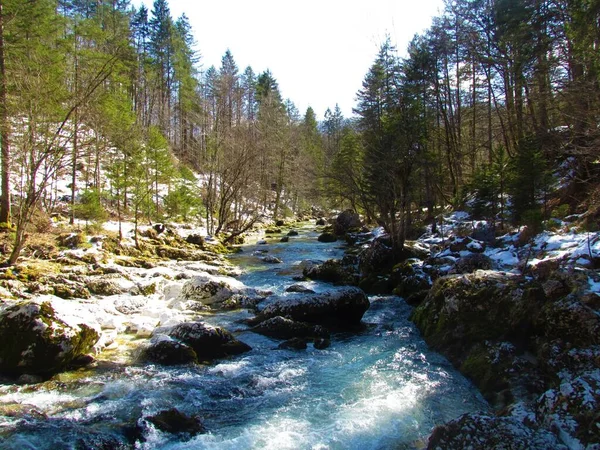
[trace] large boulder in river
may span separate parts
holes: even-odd
[[[57,372],[65,368],[75,359],[91,351],[99,338],[98,332],[89,326],[83,323],[76,325],[68,323],[57,314],[49,302],[38,303],[27,300],[8,307],[0,313],[0,372],[12,374],[49,374]]]
[[[250,323],[257,324],[274,317],[279,316],[286,317],[296,321],[345,328],[355,326],[359,324],[364,314],[368,310],[370,303],[365,293],[361,289],[353,287],[347,287],[340,289],[319,294],[299,294],[295,296],[276,298],[257,315]]]
[[[337,235],[344,235],[348,232],[354,230],[358,230],[362,225],[359,214],[354,211],[350,209],[344,211],[338,215],[333,225],[334,229],[334,233]]]
[[[245,289],[245,285],[241,282],[231,277],[203,274],[195,277],[185,282],[182,288],[180,296],[184,299],[197,301],[205,305],[210,305],[222,303],[230,298],[234,295],[240,293]]]
[[[319,325],[315,325],[302,322],[298,322],[281,316],[277,316],[263,321],[251,329],[253,331],[260,334],[278,339],[304,338],[311,337],[329,337],[329,331]]]
[[[353,265],[352,264],[348,264],[343,260],[331,259],[319,264],[308,264],[303,270],[303,275],[308,278],[343,285],[356,285],[358,282],[358,275]]]
[[[214,327],[203,322],[186,322],[175,326],[168,332],[168,336],[181,342],[193,349],[199,360],[209,360],[226,356],[239,354],[251,350],[250,346],[238,340],[228,331],[219,327]]]

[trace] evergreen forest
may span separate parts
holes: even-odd
[[[490,219],[501,229],[509,223],[538,224],[552,216],[589,212],[591,228],[597,218],[598,151],[600,143],[600,3],[590,0],[450,0],[428,30],[412,39],[403,58],[387,38],[367,72],[352,117],[345,117],[334,104],[319,123],[312,108],[299,112],[291,99],[283,99],[274,73],[238,67],[230,50],[224,53],[220,67],[203,67],[199,52],[205,43],[196,43],[187,16],[172,17],[167,0],[156,0],[151,10],[133,7],[128,0],[3,0],[0,6],[0,34],[1,224],[15,233],[12,245],[4,249],[9,264],[15,263],[25,245],[28,228],[51,214],[94,222],[113,218],[146,223],[203,218],[210,233],[231,242],[267,214],[276,220],[316,209],[353,209],[387,229],[396,251],[443,207],[469,204],[477,216]],[[71,195],[56,195],[66,179]],[[559,177],[569,182],[556,190]]]

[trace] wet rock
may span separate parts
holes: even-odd
[[[282,230],[280,228],[274,227],[270,227],[265,230],[266,235],[267,234],[278,234],[282,233]]]
[[[276,257],[271,255],[268,255],[261,258],[262,260],[263,261],[270,264],[279,264],[283,262],[282,260]]]
[[[355,230],[359,230],[362,225],[359,214],[354,211],[349,209],[344,211],[338,215],[333,225],[335,234],[342,236],[350,231]]]
[[[437,450],[490,449],[500,449],[539,450],[556,449],[567,450],[566,446],[560,444],[554,435],[544,430],[537,430],[528,426],[516,418],[512,417],[499,417],[481,414],[465,414],[459,418],[439,427],[435,428],[429,439],[427,450]]]
[[[198,363],[198,358],[196,353],[191,347],[168,336],[162,335],[154,336],[149,345],[141,351],[139,359],[142,361],[156,363],[164,365],[176,365],[194,363]]]
[[[188,322],[177,325],[168,332],[168,336],[181,342],[192,348],[196,354],[199,360],[208,360],[243,353],[251,350],[250,346],[238,340],[228,331],[222,328],[212,326],[202,322]]]
[[[395,286],[393,290],[394,294],[402,297],[412,305],[420,303],[426,296],[432,284],[430,276],[424,271],[420,260],[410,259],[394,266],[390,278],[391,283]]]
[[[376,238],[371,244],[371,245],[361,252],[359,256],[359,267],[361,274],[365,276],[373,273],[377,273],[385,270],[391,267],[394,261],[394,257],[390,243],[388,240],[381,238]]]
[[[303,275],[308,278],[315,280],[319,280],[337,284],[348,285],[358,284],[358,276],[352,264],[345,264],[344,261],[336,260],[331,259],[320,264],[307,264],[303,271]]]
[[[173,434],[180,434],[182,433],[190,436],[194,436],[198,434],[206,433],[207,431],[199,416],[187,416],[175,408],[164,410],[152,416],[147,417],[146,419],[161,431]]]
[[[288,237],[298,236],[299,235],[298,231],[292,230],[290,230],[287,234]]]
[[[86,324],[70,325],[57,314],[49,302],[38,303],[27,301],[18,303],[3,310],[0,315],[0,372],[15,374],[45,374],[58,372],[66,367],[76,358],[91,351],[99,338],[98,332]]]
[[[365,293],[360,289],[353,287],[348,287],[341,289],[320,294],[300,294],[293,298],[287,297],[275,298],[274,302],[265,307],[250,323],[255,325],[276,316],[288,317],[294,321],[333,326],[343,328],[352,327],[359,324],[370,303]]]
[[[329,347],[331,343],[329,338],[319,337],[320,338],[315,338],[313,342],[313,345],[315,349],[322,350]]]
[[[326,222],[324,218],[321,218],[317,219],[315,224],[318,226],[325,226],[326,224]]]
[[[294,337],[313,337],[317,336],[322,337],[329,337],[329,332],[321,326],[296,321],[280,316],[276,316],[263,321],[250,330],[260,334],[278,339],[290,339]]]
[[[280,227],[284,226],[285,224],[284,220],[278,220],[275,222],[275,226]]]
[[[315,293],[313,290],[301,284],[293,284],[286,289],[286,292],[305,293],[311,293],[309,294]]]
[[[326,232],[321,234],[318,238],[318,242],[329,243],[336,242],[337,240],[337,236],[332,233]]]
[[[280,241],[280,242],[285,243],[289,242],[289,237],[287,236],[285,236],[281,238]]]
[[[307,343],[306,339],[302,338],[295,337],[287,340],[286,341],[281,343],[278,347],[278,349],[286,349],[301,350],[305,350],[307,347]]]
[[[258,243],[256,244],[261,245],[266,245],[268,244],[266,240],[262,239],[256,242]]]

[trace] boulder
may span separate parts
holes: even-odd
[[[342,285],[356,285],[358,281],[358,275],[351,264],[346,265],[343,261],[332,259],[319,264],[313,264],[306,266],[303,270],[303,275],[308,278],[315,280],[319,280]]]
[[[268,255],[261,258],[263,262],[265,262],[271,264],[278,264],[282,263],[282,260],[276,257],[271,255]]]
[[[191,234],[187,236],[186,241],[186,242],[197,246],[204,249],[205,241],[204,237],[198,234]]]
[[[315,324],[328,325],[341,328],[353,327],[359,324],[370,303],[366,295],[361,289],[354,287],[345,288],[318,294],[299,294],[293,297],[288,296],[276,298],[258,314],[255,318],[250,320],[251,324],[255,325],[271,318],[278,316],[286,317],[295,321]]]
[[[202,274],[186,281],[182,287],[180,297],[186,300],[191,300],[199,302],[205,305],[212,305],[221,303],[229,299],[235,294],[239,294],[243,292],[245,288],[244,284],[237,280],[231,277]]]
[[[324,218],[321,218],[317,219],[315,224],[318,226],[325,226],[326,224],[326,222]]]
[[[560,444],[556,437],[548,431],[534,429],[515,417],[500,417],[484,414],[465,414],[459,418],[435,428],[429,439],[427,450],[434,450],[441,449],[448,450],[479,449],[524,449],[539,450],[554,449],[567,450],[566,446]]]
[[[107,296],[121,294],[123,291],[121,287],[115,282],[111,280],[98,277],[89,277],[87,281],[86,285],[88,289],[92,294],[100,296]]]
[[[281,238],[280,241],[280,242],[285,243],[289,242],[289,237],[287,236],[285,236]]]
[[[393,265],[394,259],[391,243],[386,238],[377,238],[365,249],[359,254],[359,268],[362,275],[366,275],[383,271],[387,269]]]
[[[329,243],[335,242],[337,241],[337,237],[335,234],[327,232],[323,232],[318,238],[318,242]]]
[[[298,231],[292,230],[290,230],[287,234],[288,237],[298,236],[299,235]]]
[[[162,335],[157,335],[151,339],[150,344],[142,350],[139,358],[141,361],[161,364],[164,365],[175,365],[193,363],[198,363],[198,358],[196,353],[191,347],[168,336]]]
[[[314,325],[302,322],[298,322],[281,316],[277,316],[265,320],[252,328],[251,331],[267,336],[279,339],[290,339],[296,337],[300,337],[304,338],[309,337],[329,337],[329,332],[320,325]]]
[[[422,264],[419,260],[414,259],[410,259],[394,266],[390,279],[391,283],[395,286],[393,290],[393,294],[403,297],[410,304],[417,304],[425,298],[432,284],[430,277],[423,269]]]
[[[281,343],[278,347],[278,349],[304,350],[307,348],[307,343],[306,339],[302,338],[295,337],[287,340]]]
[[[228,331],[222,328],[212,326],[202,322],[186,322],[175,326],[167,333],[170,337],[189,346],[196,354],[199,360],[210,360],[227,356],[240,354],[252,350],[248,345],[238,340]]]
[[[51,374],[64,369],[74,360],[80,356],[90,352],[100,337],[98,332],[89,326],[82,323],[77,325],[69,324],[57,314],[49,302],[38,303],[31,301],[26,301],[7,307],[0,314],[0,372],[12,374]]]
[[[341,236],[344,235],[350,231],[360,229],[362,225],[359,214],[354,211],[349,209],[344,211],[338,215],[333,225],[334,227],[334,233]]]
[[[446,276],[437,279],[423,303],[416,308],[411,317],[430,346],[445,354],[455,365],[460,366],[473,346],[487,340],[507,340],[517,344],[526,344],[534,331],[533,322],[538,306],[544,302],[544,293],[540,286],[516,275],[489,271],[478,271],[472,274]]]
[[[286,292],[304,293],[308,293],[312,294],[316,292],[313,290],[301,284],[294,284],[286,288]]]
[[[284,220],[280,220],[282,219],[275,221],[275,226],[280,227],[284,226],[285,224]]]
[[[175,434],[185,434],[191,436],[203,433],[206,433],[206,429],[202,423],[201,419],[197,416],[188,416],[174,408],[161,411],[155,415],[147,417],[146,420],[154,425],[158,429],[164,432]]]

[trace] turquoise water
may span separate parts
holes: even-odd
[[[276,350],[278,341],[249,332],[240,320],[251,315],[244,311],[220,313],[207,318],[209,322],[225,326],[254,349],[248,353],[207,366],[186,366],[174,367],[113,365],[71,381],[46,383],[37,389],[2,386],[0,402],[6,415],[0,419],[0,449],[113,448],[170,449],[362,449],[418,448],[434,426],[472,411],[488,410],[487,405],[470,382],[455,371],[445,358],[429,350],[408,318],[411,309],[399,297],[371,297],[371,307],[364,317],[365,329],[357,334],[335,334],[329,349],[317,350],[310,345],[306,351]],[[246,246],[244,252],[231,259],[247,270],[240,278],[248,285],[283,293],[301,271],[299,265],[302,260],[321,260],[342,255],[343,249],[333,244],[321,244],[316,241],[317,233],[308,227],[287,243]],[[155,430],[143,418],[172,407],[190,415],[200,415],[209,432],[188,440]],[[260,248],[283,260],[282,264],[265,264],[255,252]],[[327,284],[309,283],[316,292],[328,289]]]

